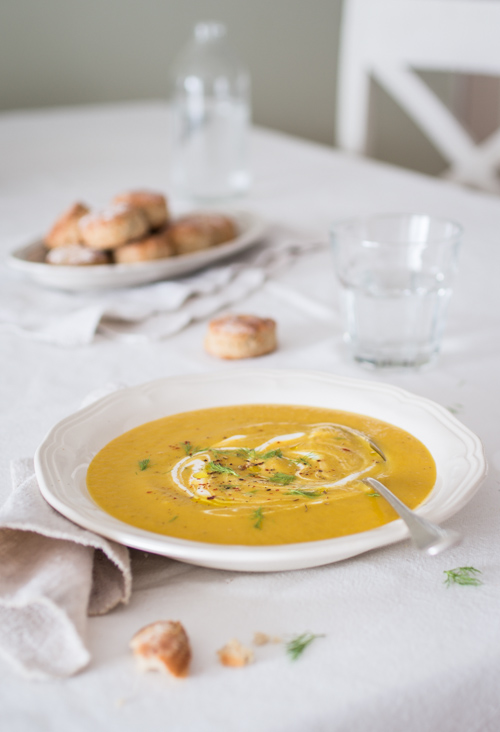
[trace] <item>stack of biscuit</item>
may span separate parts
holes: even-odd
[[[57,219],[43,241],[47,249],[45,260],[48,264],[62,265],[88,265],[144,262],[194,252],[229,241],[237,236],[237,228],[233,220],[221,214],[211,213],[195,213],[186,215],[176,220],[172,220],[166,198],[163,194],[149,191],[131,191],[114,196],[108,208],[93,212],[83,203],[75,203]]]

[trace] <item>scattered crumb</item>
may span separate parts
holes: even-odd
[[[265,645],[269,643],[271,639],[269,638],[271,637],[266,634],[261,632],[257,632],[254,634],[253,643],[254,645],[259,646]]]
[[[181,623],[177,621],[157,621],[145,627],[136,633],[130,642],[130,646],[138,662],[140,670],[146,671],[150,670],[168,672],[177,677],[184,677],[188,675],[191,658],[191,651],[189,639]]]
[[[282,639],[278,637],[268,635],[264,633],[260,632],[255,632],[253,640],[253,644],[257,646],[261,646],[265,645],[269,643],[281,643]]]
[[[237,639],[233,639],[217,652],[220,661],[223,665],[233,667],[242,667],[254,661],[254,655],[252,650],[241,645]]]

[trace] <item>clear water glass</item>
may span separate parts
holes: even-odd
[[[447,308],[458,263],[458,255],[462,232],[461,226],[457,223],[423,214],[394,214],[355,219],[334,224],[331,229],[331,235],[336,273],[340,287],[341,305],[345,328],[345,337],[357,362],[367,367],[420,367],[433,362],[439,354],[445,325]]]

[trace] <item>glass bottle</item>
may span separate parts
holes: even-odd
[[[195,25],[193,37],[174,64],[172,71],[173,94],[171,99],[172,113],[172,182],[175,192],[183,196],[206,201],[232,197],[245,192],[249,188],[250,178],[248,167],[248,143],[250,120],[250,79],[248,71],[241,64],[227,42],[225,25],[215,22],[205,22]]]

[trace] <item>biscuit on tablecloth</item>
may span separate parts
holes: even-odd
[[[276,332],[276,323],[273,319],[260,317],[252,315],[227,315],[215,319],[210,322],[204,344],[205,350],[212,355],[226,359],[240,359],[260,356],[274,351],[277,347]]]

